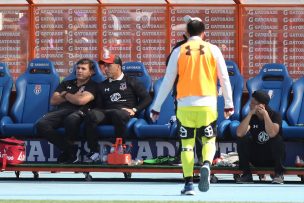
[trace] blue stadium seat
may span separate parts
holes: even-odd
[[[59,83],[59,77],[55,69],[53,64],[50,60],[46,59],[34,59],[30,61],[26,71],[17,79],[16,84],[16,99],[13,105],[9,116],[4,116],[1,120],[1,126],[2,136],[34,136],[34,125],[37,120],[46,113],[50,110],[50,99],[55,89]]]
[[[244,82],[242,75],[241,75],[237,65],[235,62],[228,60],[227,59],[226,63],[229,76],[233,95],[234,113],[229,119],[225,119],[224,116],[224,97],[223,97],[220,85],[218,83],[218,90],[217,107],[218,111],[217,130],[217,137],[220,138],[227,138],[231,135],[230,134],[229,126],[232,120],[240,121],[241,106],[241,102],[243,90],[243,86]]]
[[[92,76],[92,80],[94,80],[94,81],[99,83],[100,82],[104,81],[105,80],[105,76],[102,73],[97,62],[93,60],[94,66],[93,66],[95,74]],[[75,64],[72,69],[72,73],[66,77],[65,76],[64,81],[71,80],[75,79],[76,77],[76,64]]]
[[[147,91],[151,90],[152,81],[150,76],[143,63],[139,62],[126,62],[125,64],[124,62],[122,69],[124,73],[125,74],[131,77],[135,77],[146,87]],[[112,125],[99,125],[97,128],[97,133],[102,137],[111,137],[111,138],[115,137],[114,126]],[[133,127],[138,118],[131,118],[127,125],[127,129],[126,136],[134,136],[134,134]],[[139,112],[139,116],[142,116],[143,112]]]
[[[132,77],[136,77],[139,81],[143,83],[143,84],[146,88],[148,92],[150,92],[152,84],[152,80],[147,70],[142,62],[127,62],[123,64],[122,69],[125,74]]]
[[[175,116],[174,99],[172,92],[168,95],[163,104],[160,113],[159,118],[154,124],[150,119],[150,111],[151,111],[157,95],[159,91],[163,78],[156,80],[153,87],[154,91],[154,96],[152,104],[151,104],[146,112],[146,120],[142,119],[138,119],[135,124],[134,127],[135,135],[139,138],[175,138],[176,134],[177,127],[176,122],[170,122],[171,116]]]
[[[287,123],[283,121],[283,137],[286,138],[304,138],[304,86],[304,77],[302,77],[295,82],[292,87],[293,93],[293,99],[287,111],[286,115],[287,119]]]
[[[6,116],[8,112],[9,104],[9,99],[13,85],[13,80],[9,72],[9,70],[6,64],[0,62],[0,119],[4,116]]]
[[[242,114],[243,118],[248,114],[249,110],[249,106],[251,98],[252,93],[257,90],[262,90],[267,91],[271,98],[269,105],[272,109],[280,113],[285,120],[285,115],[287,108],[289,98],[292,85],[292,80],[289,75],[286,67],[282,64],[272,63],[274,64],[265,64],[257,76],[247,81],[246,85],[248,90],[249,99],[242,109]],[[231,123],[230,128],[232,136],[236,136],[236,129],[240,123],[236,121]]]

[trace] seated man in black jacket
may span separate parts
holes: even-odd
[[[119,56],[109,55],[108,57],[102,60],[105,64],[105,72],[108,79],[99,84],[97,92],[97,108],[90,110],[87,115],[85,121],[86,135],[90,152],[87,156],[86,162],[94,162],[100,159],[99,151],[98,136],[96,132],[96,127],[100,124],[113,124],[115,128],[115,133],[116,137],[125,137],[126,127],[129,120],[136,115],[136,113],[141,111],[149,105],[151,101],[151,97],[143,85],[135,78],[126,76],[122,71],[122,62]]]
[[[235,181],[238,183],[246,183],[253,182],[252,176],[250,168],[250,162],[253,166],[264,167],[273,167],[275,175],[272,182],[276,184],[284,184],[283,174],[284,170],[283,163],[285,156],[285,148],[282,136],[282,119],[280,114],[272,110],[268,105],[270,98],[268,94],[261,90],[253,92],[250,107],[250,111],[237,128],[237,134],[238,138],[237,149],[239,157],[239,168],[243,171],[243,175]]]
[[[58,159],[58,163],[74,163],[78,161],[77,153],[78,147],[74,145],[74,140],[79,131],[79,127],[83,120],[87,111],[93,107],[93,103],[97,86],[97,83],[91,80],[91,77],[94,73],[93,62],[88,59],[82,59],[76,63],[76,79],[64,81],[57,87],[50,101],[51,105],[57,106],[56,110],[50,112],[43,116],[38,122],[36,126],[38,134],[47,138],[47,140],[56,146],[62,151]],[[62,136],[56,129],[60,127],[64,127],[66,136]]]

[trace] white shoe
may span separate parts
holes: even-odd
[[[195,195],[194,187],[192,181],[191,183],[185,184],[185,185],[182,191],[181,190],[181,195]]]
[[[96,152],[90,152],[90,153],[86,155],[86,159],[83,161],[86,163],[92,163],[100,161],[100,154]]]

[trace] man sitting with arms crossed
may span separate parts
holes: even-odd
[[[64,81],[57,87],[50,101],[51,105],[56,105],[57,109],[46,114],[39,120],[36,126],[38,134],[47,138],[47,140],[56,146],[62,151],[58,159],[58,163],[74,163],[78,161],[77,153],[78,147],[74,145],[75,136],[79,133],[79,127],[83,120],[88,110],[93,107],[93,102],[95,95],[97,83],[91,80],[91,77],[94,73],[93,62],[88,59],[82,59],[76,63],[76,79]],[[66,136],[62,136],[56,129],[64,126]]]

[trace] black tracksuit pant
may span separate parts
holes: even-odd
[[[88,112],[85,121],[85,130],[86,136],[88,143],[88,148],[89,146],[91,152],[99,152],[98,135],[96,132],[97,126],[100,124],[109,124],[114,125],[115,132],[115,136],[124,138],[125,137],[126,129],[127,124],[131,117],[127,111],[119,109],[109,109],[105,110],[101,109],[93,109],[89,111]]]
[[[57,147],[62,151],[69,153],[72,151],[73,143],[76,137],[79,133],[79,128],[81,124],[84,119],[83,114],[77,110],[70,108],[72,109],[61,109],[50,112],[45,115],[37,122],[36,127],[38,135],[46,138],[49,142],[53,144]],[[64,126],[66,135],[64,136],[57,131],[57,128],[59,128]]]
[[[243,171],[244,174],[251,174],[250,167],[250,162],[253,166],[260,167],[274,167],[275,174],[282,175],[284,171],[283,163],[285,159],[285,146],[282,137],[278,136],[270,139],[267,143],[263,144],[257,144],[250,136],[246,136],[242,138],[238,138],[237,143],[237,150],[239,158],[239,169]]]

